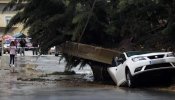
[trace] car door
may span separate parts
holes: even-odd
[[[125,82],[126,79],[125,74],[126,60],[126,56],[123,54],[121,54],[118,59],[118,62],[119,64],[116,69],[116,75],[117,81],[117,85],[121,85],[124,81]]]

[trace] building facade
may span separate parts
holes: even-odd
[[[18,12],[15,11],[6,11],[2,13],[4,7],[8,4],[10,0],[0,0],[0,34],[3,34],[6,26],[9,22],[12,17]],[[26,35],[27,35],[27,31],[26,30],[22,31],[21,31],[23,27],[23,25],[21,24],[19,24],[12,27],[12,29],[6,34],[11,34],[12,35],[18,33],[22,33]]]

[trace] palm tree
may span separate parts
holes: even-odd
[[[24,28],[29,28],[29,35],[36,41],[40,44],[42,51],[47,51],[49,47],[60,44],[66,41],[66,40],[96,45],[104,47],[117,47],[119,43],[123,40],[127,38],[133,37],[139,44],[144,44],[145,40],[150,39],[152,33],[158,33],[159,36],[160,31],[164,30],[168,33],[172,33],[173,35],[174,29],[174,23],[173,25],[174,19],[174,1],[170,0],[110,0],[110,3],[106,0],[12,0],[4,10],[13,9],[19,11],[12,19],[6,28],[6,32],[14,25],[18,23],[24,23]],[[165,19],[168,20],[168,26],[162,27],[156,27],[160,25],[159,20]]]
[[[57,43],[59,44],[66,40],[63,39],[69,38],[69,34],[63,34],[67,32],[65,32],[70,26],[67,25],[70,23],[68,23],[72,16],[69,16],[69,14],[72,14],[67,12],[72,12],[74,8],[70,7],[71,6],[64,4],[66,3],[61,0],[17,0],[12,0],[9,4],[4,10],[6,10],[11,9],[15,7],[17,9],[13,9],[19,11],[11,20],[9,24],[7,26],[5,32],[6,32],[14,25],[19,23],[23,23],[24,25],[24,29],[27,28],[29,28],[29,33],[28,33],[33,39],[35,41],[39,42],[42,49],[43,50],[45,51],[46,50]]]

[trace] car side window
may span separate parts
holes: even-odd
[[[121,54],[118,59],[119,64],[120,63],[124,63],[122,62],[126,61],[126,58],[124,54]]]

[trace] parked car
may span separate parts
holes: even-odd
[[[3,53],[9,53],[10,52],[9,49],[11,40],[5,40],[3,46]]]
[[[50,48],[48,52],[50,54],[55,54],[56,49],[55,46],[54,46]]]
[[[26,42],[26,45],[25,50],[32,50],[33,47],[31,42]]]
[[[31,38],[24,38],[26,43],[25,46],[25,50],[32,50],[33,48],[33,46],[31,42]]]
[[[153,52],[135,51],[128,51],[130,52],[125,52],[119,56],[116,62],[117,63],[116,66],[110,67],[107,69],[111,77],[116,84],[118,86],[122,86],[127,85],[125,86],[131,87],[136,86],[138,79],[140,80],[138,81],[143,81],[147,79],[152,79],[160,78],[163,82],[167,81],[171,81],[171,76],[175,71],[175,54],[172,52]],[[148,82],[147,80],[146,82]],[[168,77],[165,77],[166,76]]]
[[[56,51],[55,54],[55,56],[62,56],[62,52],[60,51]]]

